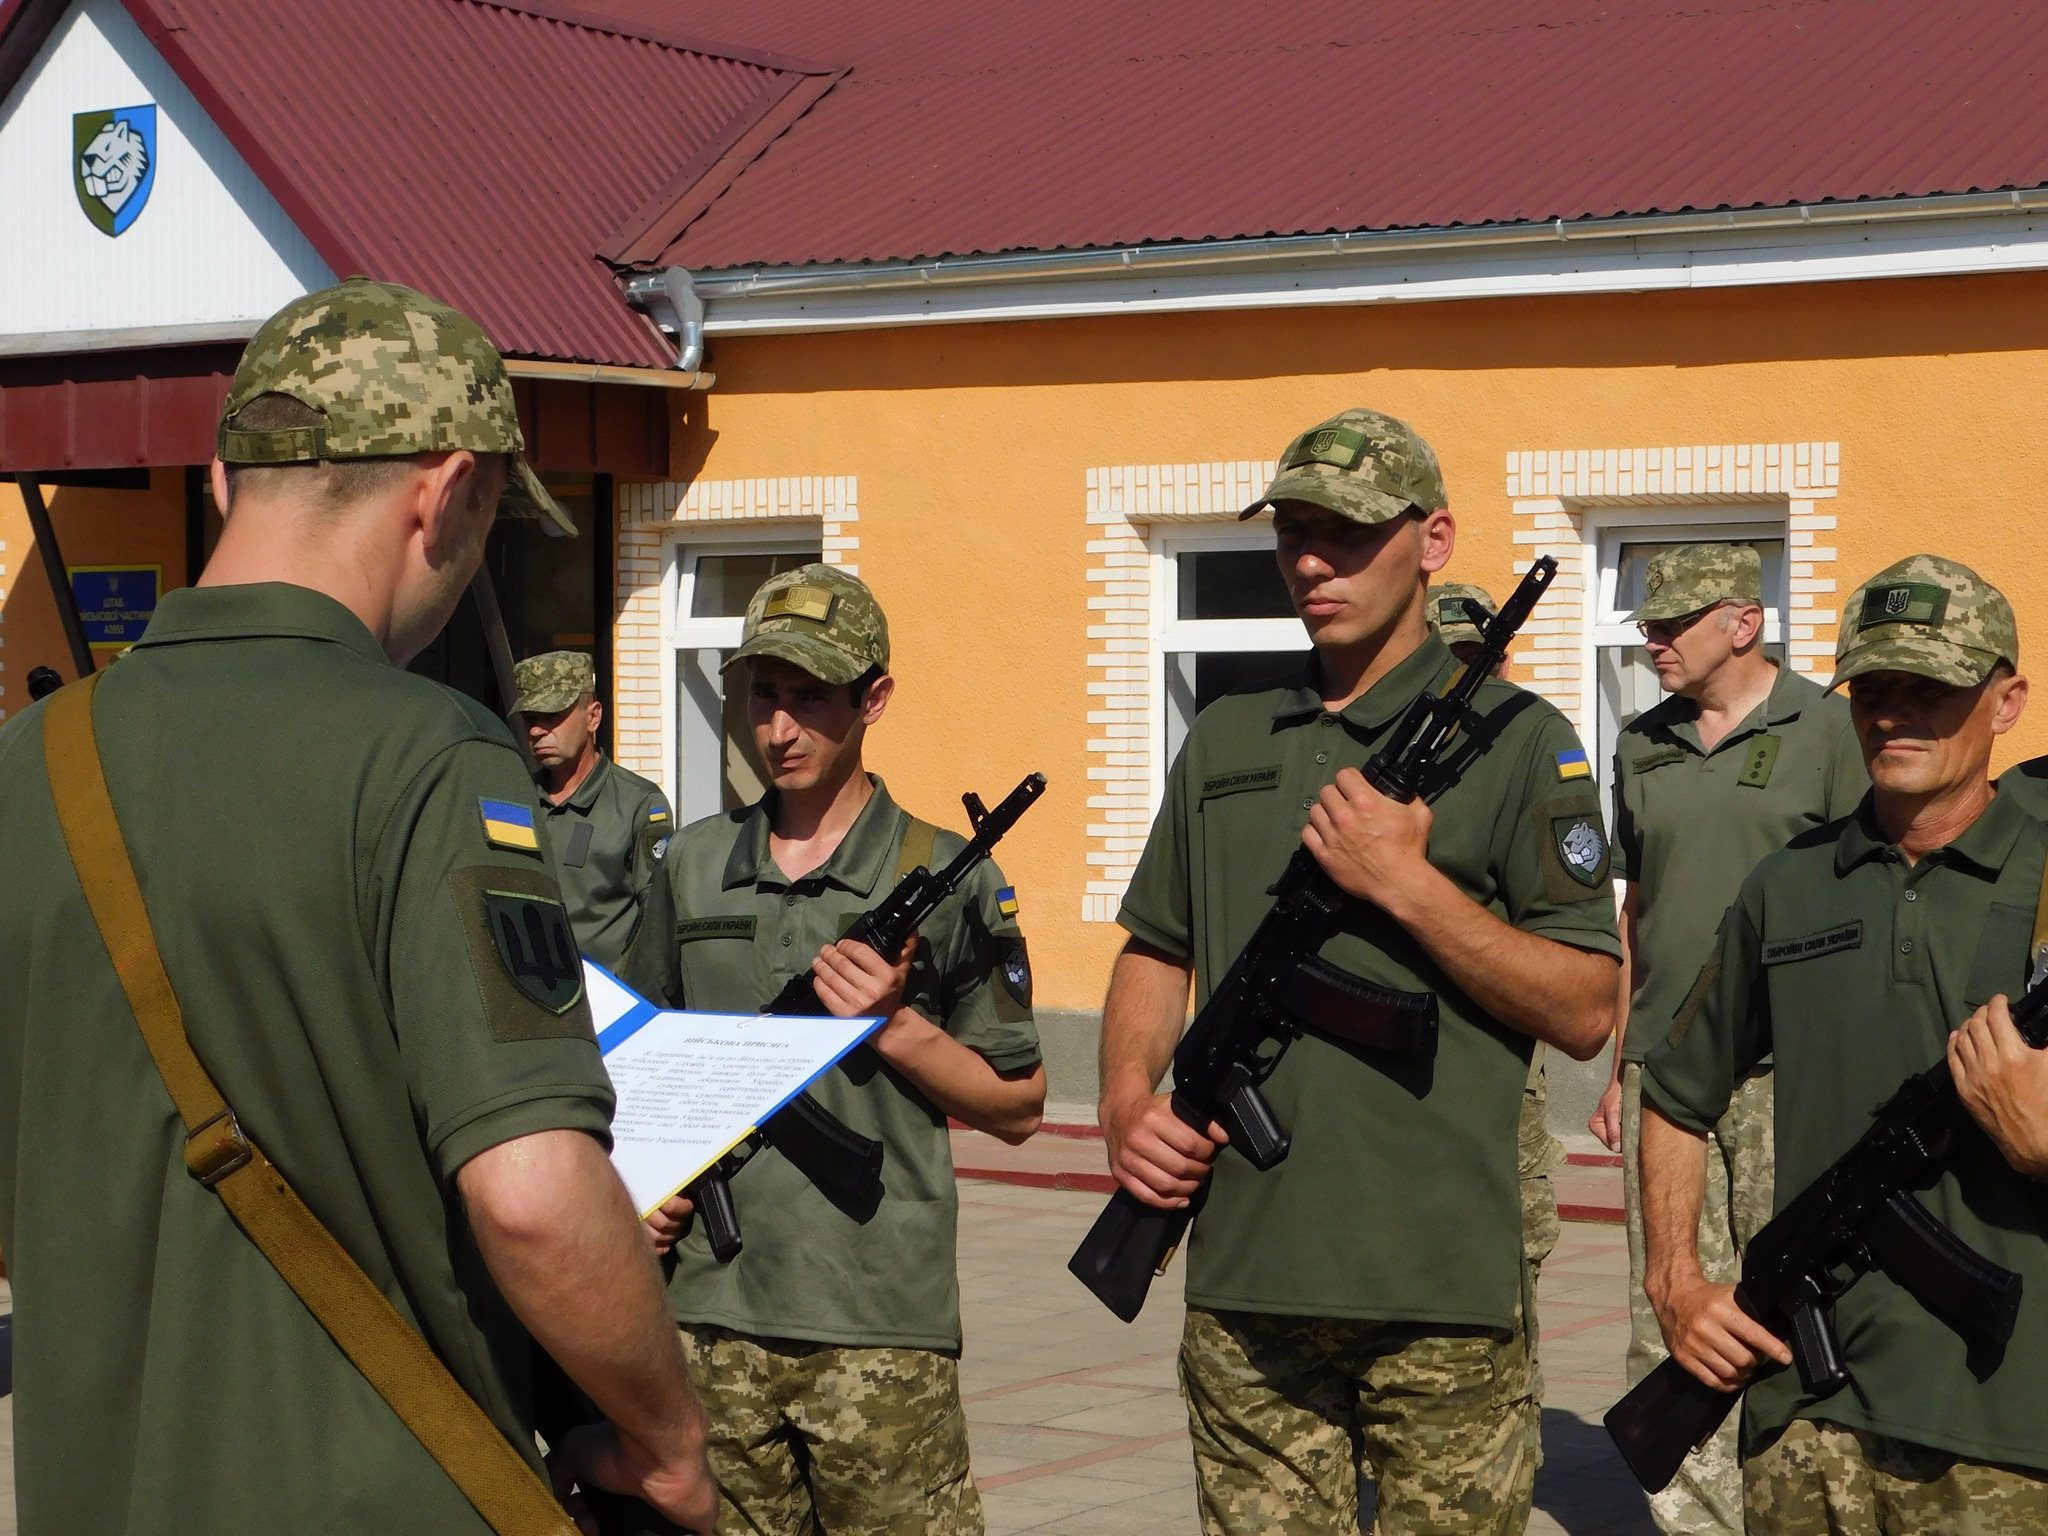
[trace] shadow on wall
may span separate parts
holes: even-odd
[[[1705,368],[1739,363],[1949,355],[2048,350],[2048,308],[2038,303],[2039,277],[2012,275],[1698,291],[1126,316],[749,337],[727,343],[716,361],[720,394],[791,394],[1185,380],[1243,381],[1384,371],[1461,372],[1526,369]]]

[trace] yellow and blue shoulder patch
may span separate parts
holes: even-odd
[[[1585,750],[1580,747],[1554,755],[1559,778],[1566,781],[1590,777],[1592,772]]]
[[[518,803],[480,796],[479,807],[486,841],[492,846],[538,853],[540,846],[533,812],[530,807]]]
[[[657,806],[648,811],[647,818],[650,823],[665,823],[670,819],[668,809]]]
[[[1000,913],[1007,918],[1016,916],[1019,906],[1014,888],[1008,886],[998,889],[994,896]]]

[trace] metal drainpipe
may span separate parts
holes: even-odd
[[[705,303],[697,293],[691,273],[683,267],[671,267],[633,276],[625,285],[626,302],[648,314],[664,331],[673,333],[679,348],[675,369],[700,377],[705,350]]]

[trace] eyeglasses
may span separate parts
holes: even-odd
[[[1722,605],[1717,603],[1687,615],[1674,618],[1638,622],[1636,626],[1639,632],[1646,641],[1668,645]]]

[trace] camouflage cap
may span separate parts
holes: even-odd
[[[545,517],[568,535],[576,526],[528,467],[511,386],[502,358],[479,326],[454,309],[412,289],[359,276],[293,301],[264,322],[243,352],[221,417],[218,456],[229,465],[272,465],[392,457],[460,449],[507,454],[511,473],[500,508],[511,516]],[[265,394],[287,395],[325,417],[320,425],[267,431],[237,429],[233,419],[252,401]]]
[[[1428,511],[1448,506],[1439,465],[1431,448],[1404,422],[1368,409],[1350,409],[1300,434],[1280,457],[1276,476],[1261,498],[1240,514],[1240,521],[1287,499],[1308,502],[1367,525],[1389,522],[1413,508]]]
[[[1672,546],[1651,557],[1645,572],[1645,601],[1629,618],[1638,623],[1679,618],[1727,601],[1762,602],[1762,559],[1754,546],[1746,543],[1714,542]]]
[[[840,568],[815,562],[772,577],[762,584],[748,604],[741,645],[725,663],[726,667],[752,656],[781,658],[829,684],[851,683],[873,668],[888,671],[889,642],[886,618],[871,591],[856,577]]]
[[[1463,605],[1467,601],[1478,604],[1489,618],[1498,611],[1498,606],[1484,588],[1469,583],[1451,582],[1428,587],[1425,600],[1425,616],[1428,626],[1448,644],[1483,643],[1484,637],[1478,622],[1469,617]]]
[[[527,714],[550,714],[570,708],[582,697],[595,692],[595,666],[590,655],[579,651],[560,650],[529,657],[518,663],[514,670],[515,694],[511,712]]]
[[[2000,660],[2018,667],[2017,625],[2009,600],[1967,567],[1941,557],[1921,553],[1885,568],[1856,589],[1843,611],[1830,690],[1857,676],[1878,671],[1906,672],[1958,687],[1972,687],[1986,679]]]

